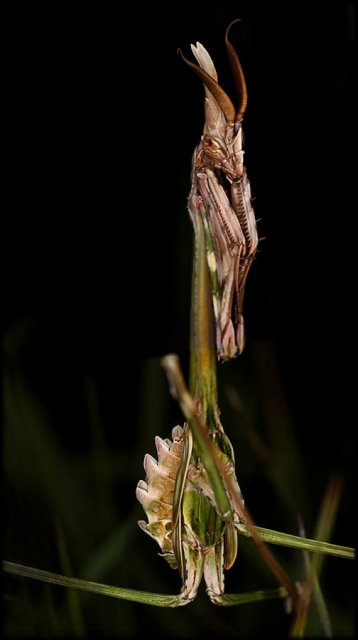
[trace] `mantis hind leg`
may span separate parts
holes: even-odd
[[[204,569],[203,567],[204,578],[206,585],[206,591],[212,603],[218,605],[222,604],[222,600],[224,593],[224,573],[223,569],[224,561],[224,547],[222,538],[216,545],[207,549],[204,553]]]
[[[200,548],[185,545],[183,551],[184,551],[185,573],[183,580],[183,586],[181,592],[178,597],[179,601],[186,604],[195,599],[202,577],[205,564],[205,559]]]

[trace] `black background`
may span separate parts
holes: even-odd
[[[275,339],[283,365],[289,372],[291,392],[298,392],[297,404],[302,406],[302,384],[305,388],[305,413],[319,411],[314,427],[306,422],[311,437],[327,429],[335,441],[337,424],[346,421],[346,358],[350,350],[349,243],[353,219],[353,170],[352,4],[345,2],[324,4],[243,2],[218,8],[174,5],[160,10],[150,7],[121,11],[21,9],[9,24],[8,60],[10,73],[8,133],[11,141],[5,169],[9,172],[10,197],[6,206],[5,262],[7,299],[5,307],[6,327],[28,315],[38,320],[37,358],[53,349],[91,371],[118,371],[118,361],[134,372],[139,360],[171,351],[187,354],[191,241],[191,230],[186,211],[191,155],[202,130],[202,86],[177,57],[178,45],[188,54],[190,41],[203,40],[216,60],[220,80],[230,95],[234,94],[222,39],[226,24],[238,14],[243,22],[233,30],[249,84],[249,105],[245,122],[246,159],[262,244],[248,283],[246,318],[248,340]]]
[[[82,452],[88,447],[86,425],[76,398],[78,376],[91,375],[99,381],[106,437],[113,446],[133,446],[139,402],[138,380],[143,361],[174,350],[188,363],[191,229],[186,209],[192,152],[201,134],[203,118],[203,91],[200,83],[176,54],[179,45],[188,56],[190,43],[199,40],[211,51],[223,87],[235,96],[222,37],[230,20],[241,16],[242,22],[231,30],[245,71],[250,99],[244,125],[246,161],[262,243],[249,278],[245,310],[248,350],[267,341],[275,346],[285,393],[308,465],[319,466],[324,476],[339,470],[349,481],[352,464],[352,419],[348,408],[350,371],[348,365],[353,340],[349,328],[351,289],[347,242],[354,235],[353,226],[353,2],[326,2],[246,2],[211,4],[120,6],[22,6],[7,22],[6,66],[10,77],[6,97],[9,108],[5,126],[10,142],[5,159],[5,186],[10,194],[4,206],[5,310],[6,363],[12,365],[13,353],[28,383],[52,415],[54,429],[68,450]],[[117,389],[121,389],[121,412],[129,428],[118,430],[109,418]],[[72,398],[78,422],[75,430],[65,414]],[[344,524],[349,528],[349,506]]]

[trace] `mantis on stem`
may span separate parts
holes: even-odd
[[[200,66],[186,61],[204,82],[206,118],[203,137],[194,154],[192,184],[189,200],[189,210],[194,230],[194,261],[192,296],[190,389],[186,387],[175,356],[167,356],[162,362],[174,393],[180,404],[186,419],[184,428],[174,427],[173,441],[156,438],[158,462],[150,456],[145,457],[146,482],[140,481],[137,488],[137,496],[145,509],[149,522],[140,521],[140,526],[159,543],[164,556],[173,567],[178,567],[183,585],[179,596],[152,594],[62,576],[9,562],[4,563],[5,571],[51,583],[157,606],[174,607],[187,604],[195,598],[201,579],[205,579],[208,594],[213,603],[227,606],[272,598],[296,597],[296,588],[280,567],[270,558],[270,566],[285,587],[246,594],[224,595],[224,570],[232,566],[236,558],[238,533],[252,537],[267,558],[262,541],[352,558],[354,550],[254,527],[243,501],[234,468],[234,452],[221,424],[217,399],[216,359],[227,360],[242,352],[244,345],[243,302],[245,283],[257,246],[256,224],[250,198],[250,187],[243,164],[241,124],[247,102],[247,91],[241,66],[226,32],[225,41],[241,100],[237,112],[218,83],[215,67],[207,51],[199,43],[191,48]]]

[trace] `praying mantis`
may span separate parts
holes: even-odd
[[[229,25],[225,35],[225,42],[240,102],[239,107],[235,109],[230,99],[218,83],[216,70],[209,54],[201,44],[192,45],[192,52],[200,65],[195,65],[181,54],[186,63],[203,80],[205,91],[205,118],[203,136],[193,156],[192,186],[189,198],[189,210],[195,230],[197,214],[201,216],[204,227],[207,252],[207,262],[211,281],[216,330],[216,339],[218,359],[224,361],[241,354],[244,348],[244,334],[243,303],[246,279],[257,249],[258,239],[255,217],[251,202],[251,190],[244,163],[244,154],[242,146],[242,122],[247,105],[247,90],[244,74],[237,54],[227,37],[234,22]]]
[[[147,454],[144,460],[146,480],[140,480],[137,486],[137,497],[144,508],[148,521],[141,520],[138,525],[159,544],[162,554],[172,567],[178,569],[183,587],[178,595],[151,594],[66,577],[12,563],[5,563],[5,570],[52,583],[157,606],[176,607],[190,604],[195,598],[203,578],[209,598],[216,605],[228,606],[250,601],[250,594],[224,594],[224,572],[232,567],[237,555],[238,533],[252,537],[283,587],[262,592],[261,599],[290,597],[293,601],[299,598],[298,589],[275,562],[263,544],[263,540],[280,544],[280,540],[293,547],[322,550],[315,542],[254,527],[243,499],[236,475],[234,451],[221,423],[217,390],[216,361],[225,362],[241,354],[245,344],[243,309],[245,286],[258,244],[255,216],[252,208],[250,185],[244,165],[242,143],[242,123],[247,103],[247,89],[241,64],[229,38],[230,24],[225,35],[225,43],[239,97],[239,107],[235,109],[230,99],[221,87],[210,55],[200,43],[191,46],[198,65],[181,55],[186,63],[203,81],[205,93],[205,119],[203,135],[194,153],[188,208],[194,231],[194,250],[192,288],[190,380],[187,388],[176,356],[166,356],[162,361],[172,392],[181,406],[185,419],[184,426],[174,426],[171,439],[156,438],[158,461]],[[326,544],[325,551],[344,557],[353,557],[352,550]]]

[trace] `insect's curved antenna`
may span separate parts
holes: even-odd
[[[204,69],[187,59],[179,47],[178,53],[184,61],[202,80],[207,88],[217,101],[225,116],[227,122],[233,124],[235,120],[236,112],[234,107],[230,99],[224,90],[220,86],[216,80],[209,75]]]
[[[232,21],[228,26],[225,35],[225,42],[230,63],[236,87],[240,101],[240,105],[236,113],[235,121],[239,122],[242,120],[247,107],[248,98],[247,89],[244,73],[237,53],[233,46],[229,40],[229,33],[233,24],[241,21],[240,18]]]

